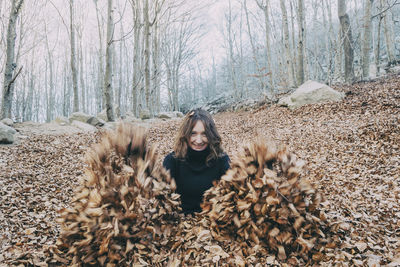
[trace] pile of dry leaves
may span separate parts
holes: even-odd
[[[312,187],[326,199],[320,206],[321,211],[325,211],[327,222],[335,222],[341,238],[334,244],[319,235],[320,241],[315,240],[316,246],[310,250],[309,257],[321,265],[339,264],[357,266],[399,265],[400,230],[400,148],[400,80],[397,75],[386,79],[336,89],[346,93],[346,98],[340,103],[309,105],[293,111],[277,106],[268,106],[252,112],[216,114],[215,120],[223,140],[226,151],[231,157],[238,154],[242,144],[253,138],[258,134],[280,145],[285,145],[307,164],[304,175],[312,182]],[[0,147],[0,266],[19,265],[69,264],[55,253],[56,240],[60,237],[57,211],[71,207],[74,189],[79,186],[85,167],[82,157],[89,146],[98,140],[98,136],[91,134],[57,135],[40,134],[26,134],[18,145]],[[300,264],[307,261],[296,256],[297,263],[290,261],[292,253],[301,252],[306,253],[307,244],[317,232],[303,232],[312,234],[311,239],[302,237],[306,242],[291,240],[297,247],[286,252],[287,259],[279,258],[279,246],[264,253],[263,249],[270,239],[276,241],[282,228],[272,233],[264,240],[261,235],[251,236],[251,222],[243,223],[233,218],[230,227],[238,232],[237,238],[243,241],[248,233],[248,247],[253,250],[247,254],[238,246],[228,251],[229,244],[215,238],[214,228],[208,228],[214,220],[187,218],[177,226],[177,231],[186,232],[185,236],[176,236],[174,251],[185,251],[187,258],[171,257],[170,265],[196,261],[196,251],[210,252],[213,262],[226,262],[229,257],[236,265],[261,263],[274,264]],[[172,149],[173,138],[180,122],[165,122],[152,127],[148,135],[150,143],[157,143],[156,150],[160,155],[159,160]],[[323,243],[324,250],[322,255],[313,250]],[[317,229],[323,229],[321,217],[312,215],[319,220]],[[317,221],[311,217],[300,225]],[[292,213],[293,217],[287,216],[295,224],[296,213]],[[252,201],[254,215],[259,212]],[[218,202],[208,206],[217,210]],[[219,200],[217,191],[212,196]],[[199,257],[199,264],[206,259]],[[256,192],[257,186],[250,184]],[[257,245],[257,237],[261,245]]]

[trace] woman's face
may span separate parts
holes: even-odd
[[[205,129],[204,125],[202,121],[197,121],[194,126],[191,133],[189,140],[189,147],[196,151],[203,151],[208,145],[208,141],[207,137],[205,133]]]

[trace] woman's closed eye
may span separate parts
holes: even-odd
[[[199,134],[203,137],[207,136],[206,135],[204,131],[203,133],[192,132],[191,135],[194,136]]]

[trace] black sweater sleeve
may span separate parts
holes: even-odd
[[[163,165],[166,170],[169,170],[171,177],[176,178],[176,164],[175,162],[176,160],[174,156],[174,154],[173,152],[169,154],[164,158]]]
[[[222,177],[230,167],[230,159],[228,155],[226,154],[225,154],[219,159],[221,160],[220,165],[220,177]]]

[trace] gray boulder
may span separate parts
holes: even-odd
[[[176,116],[174,115],[176,114],[174,114],[170,112],[160,112],[157,116],[157,118],[164,119],[171,119]]]
[[[67,118],[63,116],[61,116],[56,118],[51,122],[54,123],[61,125],[68,125],[70,122],[71,121]]]
[[[391,73],[400,73],[400,66],[393,66],[395,67],[391,67],[388,71]]]
[[[71,122],[74,121],[78,121],[86,123],[92,116],[82,112],[75,112],[70,115],[69,119]]]
[[[175,116],[175,117],[180,118],[184,117],[184,114],[182,112],[178,111],[173,111],[173,112]]]
[[[4,118],[6,119],[1,120],[1,122],[8,126],[12,127],[13,125],[13,121],[9,118]]]
[[[292,109],[300,107],[304,105],[309,104],[324,102],[333,101],[341,101],[344,97],[344,93],[339,92],[324,84],[318,83],[319,82],[309,80],[296,89],[292,94],[279,100],[278,104],[282,106],[286,106]]]
[[[76,127],[83,131],[88,132],[93,132],[97,131],[97,128],[87,123],[76,120],[75,120],[73,121],[72,121],[71,125]]]
[[[1,122],[0,123],[0,144],[10,144],[14,143],[15,139],[15,134],[17,133],[15,129]]]
[[[106,109],[104,109],[99,113],[97,114],[97,118],[101,119],[106,122],[108,121],[107,116]]]
[[[87,122],[89,124],[93,126],[97,126],[102,127],[104,125],[105,125],[106,122],[103,120],[93,116],[94,117],[90,117]]]
[[[129,123],[135,123],[142,122],[142,120],[138,118],[137,118],[134,116],[127,116],[121,121]]]
[[[147,109],[141,109],[140,112],[139,116],[141,120],[142,119],[143,120],[150,119],[151,115],[149,110]]]

